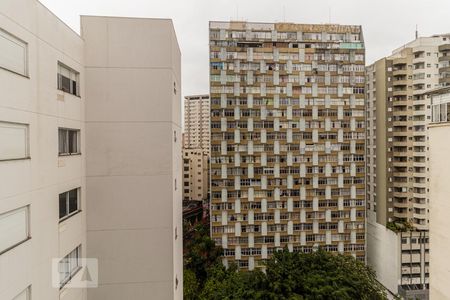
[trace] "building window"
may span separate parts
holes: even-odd
[[[29,223],[29,206],[25,206],[17,209],[0,214],[0,254],[12,249],[30,238]]]
[[[79,88],[80,90],[79,84],[80,80],[79,77],[79,72],[76,71],[60,63],[58,63],[58,76],[57,74],[58,89],[76,96],[79,96]]]
[[[59,217],[60,221],[62,221],[66,219],[80,211],[80,205],[79,188],[75,189],[73,189],[67,192],[66,192],[59,194]]]
[[[30,300],[31,298],[31,286],[28,286],[28,287],[15,297],[11,300]]]
[[[12,35],[4,30],[0,29],[0,67],[13,72],[24,76],[28,76],[27,57],[28,45],[23,41]]]
[[[0,122],[0,160],[5,160],[20,159],[29,158],[29,150],[28,133],[29,129],[28,125],[24,124],[12,123],[4,122]]]
[[[80,130],[74,129],[59,128],[59,155],[70,155],[79,154],[80,152]]]
[[[59,263],[60,286],[62,289],[81,268],[81,245],[80,245],[62,259]]]

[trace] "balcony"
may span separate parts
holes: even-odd
[[[450,61],[450,55],[445,55],[447,56],[440,56],[439,58],[439,62]]]
[[[440,45],[438,48],[440,52],[449,52],[450,50],[450,44],[442,44],[444,45]]]

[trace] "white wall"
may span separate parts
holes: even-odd
[[[86,116],[87,140],[88,256],[99,258],[99,289],[88,289],[88,298],[113,300],[132,299],[182,299],[182,215],[181,208],[182,178],[181,143],[180,54],[171,20],[101,17],[81,17],[82,35],[85,41],[87,101]]]
[[[0,161],[0,214],[24,205],[30,205],[30,221],[31,239],[5,253],[0,255],[0,299],[12,299],[28,286],[32,286],[32,299],[60,300],[60,289],[51,286],[51,263],[53,258],[59,258],[64,256],[81,243],[85,250],[85,213],[83,212],[59,224],[58,205],[58,194],[71,189],[81,187],[82,210],[86,206],[84,194],[85,184],[84,171],[85,167],[84,152],[84,103],[83,40],[38,2],[34,0],[1,0],[0,5],[0,27],[24,41],[28,44],[28,78],[0,68],[0,121],[29,124],[29,159]],[[63,62],[81,73],[81,97],[76,97],[57,90],[57,61]],[[58,126],[77,128],[81,130],[81,155],[69,157],[58,157]],[[86,292],[82,290],[66,290],[61,299],[71,298],[86,299]]]
[[[450,240],[450,217],[449,219],[450,203],[449,199],[450,191],[450,159],[449,161],[450,146],[448,139],[450,135],[450,124],[446,123],[438,125],[430,125],[429,131],[430,159],[430,300],[450,299],[450,287],[449,283],[450,273],[450,262],[449,258]]]
[[[376,271],[377,279],[389,290],[394,293],[398,293],[398,285],[400,280],[401,254],[401,248],[400,239],[397,234],[383,226],[375,221],[376,217],[372,211],[367,211],[367,263]]]

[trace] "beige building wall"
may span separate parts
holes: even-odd
[[[85,157],[86,153],[85,142],[84,109],[86,101],[85,93],[83,40],[40,3],[34,0],[1,0],[0,5],[0,68],[0,233],[0,244],[4,245],[6,235],[17,231],[15,226],[5,229],[5,213],[28,205],[28,239],[8,250],[0,249],[0,299],[13,299],[30,286],[31,292],[28,299],[62,300],[75,299],[86,299],[86,290],[52,287],[52,260],[62,258],[81,244],[82,257],[86,255],[86,236]],[[58,127],[72,128],[80,130],[80,155],[59,156],[58,147]],[[58,61],[79,72],[79,97],[59,90],[57,83]],[[59,219],[59,194],[79,187],[80,211],[63,220]],[[26,67],[15,73],[3,63],[12,59],[17,53],[15,48],[8,47],[4,36],[12,36],[25,44],[25,51],[19,63]],[[9,123],[27,127],[25,135],[19,138],[20,131],[6,131],[4,126]],[[13,154],[18,149],[7,147],[13,145],[20,143],[26,149],[24,155],[6,158],[5,153]],[[82,272],[78,272],[76,276],[81,276]]]
[[[184,136],[183,147],[186,149],[202,149],[205,153],[209,154],[210,140],[210,104],[209,95],[194,95],[190,96],[186,96],[184,100]]]
[[[209,184],[208,177],[208,155],[201,149],[183,149],[183,200],[195,200],[199,201],[206,200],[208,196],[208,188]]]
[[[432,200],[430,204],[430,300],[450,299],[450,287],[449,283],[450,273],[450,267],[449,254],[450,244],[449,217],[450,205],[448,199],[450,192],[450,161],[448,157],[450,150],[449,138],[450,134],[450,123],[430,125],[429,132],[430,158],[430,197]]]
[[[433,118],[432,122],[429,126],[430,168],[430,197],[432,201],[430,203],[430,276],[430,300],[446,299],[450,299],[450,287],[448,283],[450,276],[450,264],[448,255],[450,247],[450,230],[449,232],[450,221],[448,212],[450,211],[450,203],[447,198],[450,193],[450,161],[448,157],[450,150],[449,138],[450,134],[450,123],[448,122],[450,114],[450,93],[448,88],[442,92],[437,92],[432,97]],[[440,111],[436,109],[440,107]]]
[[[99,288],[88,290],[88,298],[113,300],[132,299],[182,299],[182,212],[181,109],[180,52],[171,20],[81,16],[81,31],[85,44],[86,72],[87,183],[88,193],[87,222],[88,256],[99,258]]]

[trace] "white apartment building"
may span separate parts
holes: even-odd
[[[82,17],[81,37],[36,0],[2,0],[0,4],[0,299],[41,299],[50,300],[109,299],[182,299],[182,288],[181,133],[180,54],[172,22],[167,20],[99,17]],[[68,288],[69,284],[84,276],[85,267],[82,258],[98,258],[99,266],[99,288]],[[52,273],[52,263],[55,259],[60,272]],[[51,285],[56,278],[56,286]]]
[[[167,19],[97,17],[81,16],[81,30],[85,45],[86,111],[86,149],[87,227],[88,257],[99,258],[99,288],[88,290],[88,299],[105,299],[112,300],[135,299],[182,299],[182,195],[181,83],[181,56],[172,22]]]
[[[190,96],[186,96],[184,102],[184,142],[183,149],[202,149],[205,153],[209,154],[210,140],[210,104],[209,95],[194,95]]]
[[[80,265],[61,265],[67,272],[60,277],[61,288],[52,287],[52,259],[65,257],[72,253],[73,257],[85,257],[87,252],[86,236],[85,133],[85,103],[84,44],[82,38],[38,2],[31,0],[2,0],[0,4],[0,299],[75,299],[86,299],[86,289],[65,289],[66,284],[72,276],[81,276]]]
[[[441,51],[439,46],[448,42],[448,35],[429,37],[421,37],[393,51],[392,55],[376,62],[366,69],[366,90],[367,152],[367,218],[368,222],[367,249],[368,264],[375,268],[379,281],[394,293],[398,292],[405,297],[416,297],[427,300],[429,277],[429,204],[432,200],[429,195],[429,170],[428,135],[427,126],[430,121],[430,96],[425,93],[440,86]]]
[[[209,187],[208,174],[209,170],[208,165],[208,155],[201,149],[183,149],[183,200],[193,200],[200,201],[208,199],[208,185]]]

